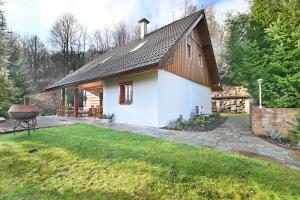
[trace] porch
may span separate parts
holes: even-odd
[[[74,86],[61,88],[60,95],[61,93],[60,101],[60,105],[58,106],[56,114],[59,116],[66,116],[71,117],[69,116],[80,117],[92,117],[97,118],[103,114],[103,85],[101,81],[94,81],[96,82],[86,83]]]

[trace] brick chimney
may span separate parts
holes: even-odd
[[[138,21],[138,22],[140,26],[140,39],[143,39],[144,37],[147,33],[147,24],[151,23],[145,18],[142,18],[142,19]]]

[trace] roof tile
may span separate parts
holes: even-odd
[[[152,65],[156,65],[168,50],[189,28],[198,17],[200,17],[203,11],[198,11],[198,12],[169,24],[150,33],[145,36],[144,39],[138,39],[121,46],[113,49],[99,56],[79,69],[63,78],[46,89],[49,90],[68,85],[85,82],[93,80],[100,79],[116,74]],[[130,51],[144,41],[148,41],[135,51]],[[108,61],[102,62],[109,57]]]

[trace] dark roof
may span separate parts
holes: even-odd
[[[148,24],[150,23],[146,18],[142,18],[142,19],[137,22],[139,23],[144,22]]]
[[[160,61],[166,53],[187,31],[204,16],[204,12],[201,10],[191,15],[176,21],[161,28],[146,35],[143,40],[138,39],[121,46],[113,49],[99,56],[79,69],[63,78],[46,89],[50,90],[69,85],[74,85],[80,83],[88,82],[105,78],[118,74],[129,71],[152,66],[158,65]],[[133,52],[133,49],[143,43],[145,44]]]

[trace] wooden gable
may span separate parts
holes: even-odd
[[[206,20],[202,19],[198,24],[186,37],[181,40],[171,56],[163,67],[164,70],[168,71],[177,75],[196,82],[208,87],[212,88],[212,90],[216,90],[216,86],[218,86],[219,82],[219,78],[214,56],[206,24]],[[191,49],[190,56],[189,55],[189,48]]]

